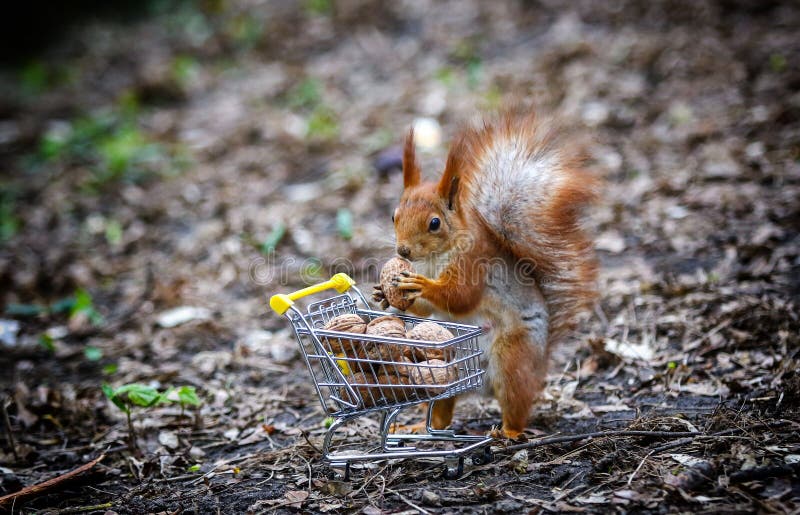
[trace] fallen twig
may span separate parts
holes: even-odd
[[[113,507],[112,501],[107,503],[87,506],[71,507],[60,509],[53,511],[49,511],[43,512],[49,515],[57,515],[89,512],[93,511],[106,510]]]
[[[699,433],[692,437],[680,439],[654,448],[650,453],[655,454],[693,442],[697,438],[712,438],[728,436],[739,433],[761,429],[780,427],[789,424],[789,421],[784,420],[781,420],[770,423],[764,423],[758,424],[745,428],[736,427],[707,434]]]
[[[429,515],[432,513],[419,506],[397,491],[386,488],[386,492],[396,495],[400,500],[412,508],[419,511],[421,513]]]
[[[638,472],[643,466],[646,461],[653,453],[653,451],[650,451],[640,462],[636,469],[631,473],[627,481],[627,486],[630,487],[632,482],[634,478]]]
[[[791,423],[785,420],[781,420],[770,423],[757,424],[746,428],[733,428],[712,433],[705,433],[698,431],[678,431],[674,432],[664,431],[627,430],[609,431],[601,431],[574,435],[553,437],[504,447],[506,451],[514,451],[564,443],[574,442],[586,439],[619,437],[681,438],[681,440],[657,447],[651,451],[653,454],[691,442],[696,438],[703,437],[714,437],[725,436],[752,430],[778,427]]]
[[[508,446],[503,449],[509,451],[514,451],[564,443],[574,442],[586,439],[614,437],[641,437],[664,438],[674,438],[700,435],[703,433],[686,431],[680,432],[658,431],[628,430],[620,430],[616,431],[601,431],[574,435],[554,437]]]
[[[34,495],[40,493],[87,471],[96,465],[105,457],[105,452],[93,460],[73,470],[45,481],[37,484],[26,487],[16,492],[0,497],[0,507],[11,501],[13,501],[19,498]]]

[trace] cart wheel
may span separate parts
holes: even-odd
[[[332,464],[331,466],[332,468],[328,474],[328,479],[332,480],[345,481],[350,481],[350,462],[347,462],[343,464]]]
[[[449,480],[458,479],[463,474],[464,466],[464,457],[458,457],[457,464],[454,468],[452,461],[445,461],[445,467],[443,471],[442,477]]]
[[[482,452],[477,452],[472,455],[472,461],[473,465],[484,465],[492,462],[494,458],[493,452],[489,446],[487,446],[482,449]]]

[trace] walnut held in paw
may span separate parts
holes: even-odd
[[[450,331],[438,324],[433,322],[422,322],[407,332],[406,337],[413,340],[436,342],[446,342],[454,337]],[[404,354],[413,361],[419,362],[431,359],[447,360],[452,359],[453,353],[452,348],[443,349],[441,348],[425,348],[408,346],[404,350]]]
[[[395,257],[386,262],[381,271],[380,276],[380,285],[384,296],[386,300],[392,306],[403,311],[407,309],[413,304],[414,300],[406,298],[406,293],[395,286],[395,281],[402,272],[407,271],[413,271],[412,264],[408,261],[399,257]]]
[[[322,340],[327,345],[332,353],[337,354],[343,353],[350,357],[366,357],[372,344],[359,340],[354,340],[344,337],[323,337]],[[366,332],[367,325],[359,315],[355,314],[344,314],[330,319],[322,329],[347,333],[362,334]]]

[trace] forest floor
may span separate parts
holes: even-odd
[[[323,2],[154,2],[132,19],[78,17],[49,46],[0,72],[0,397],[7,416],[0,419],[0,508],[15,513],[189,513],[342,512],[384,513],[609,512],[797,512],[800,508],[800,70],[800,6],[787,2],[668,1],[646,2]],[[600,301],[573,338],[555,351],[544,397],[533,412],[524,442],[496,441],[491,464],[466,463],[461,479],[443,479],[441,460],[379,461],[354,467],[345,482],[320,459],[326,417],[287,321],[268,310],[266,298],[347,270],[368,292],[379,264],[393,254],[391,215],[402,188],[396,147],[415,118],[426,117],[441,124],[444,143],[421,155],[423,172],[431,176],[443,167],[447,140],[476,114],[512,104],[533,105],[557,117],[606,183],[601,201],[586,217],[601,259]],[[131,450],[126,415],[103,395],[102,384],[182,391],[184,400],[131,409],[137,440]],[[497,401],[476,395],[459,401],[454,429],[482,435],[501,423]],[[370,448],[376,441],[377,419],[362,416],[347,427],[348,444]]]

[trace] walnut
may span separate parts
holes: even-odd
[[[322,327],[327,330],[356,333],[361,334],[365,332],[367,324],[364,321],[358,314],[342,314],[331,319]]]
[[[382,405],[404,402],[415,399],[415,392],[413,388],[403,388],[397,386],[401,385],[409,385],[410,381],[407,377],[394,374],[381,374],[376,376],[368,373],[357,373],[347,378],[349,382],[361,397],[365,408]]]
[[[416,366],[411,360],[403,356],[399,346],[396,346],[396,354],[392,356],[390,360],[383,358],[381,359],[385,361],[392,361],[392,363],[380,364],[381,365],[373,364],[373,372],[378,375],[399,375],[407,378],[412,373],[412,369]]]
[[[366,342],[360,339],[353,339],[342,336],[343,337],[322,337],[321,339],[328,347],[331,352],[336,355],[343,354],[348,357],[352,357],[365,358],[369,353],[372,346],[372,342]],[[344,314],[330,319],[322,329],[346,333],[363,334],[366,332],[367,325],[359,315],[355,314]]]
[[[427,395],[434,396],[441,393],[453,382],[457,380],[457,372],[454,366],[442,360],[432,359],[417,364],[412,368],[409,377],[410,382],[415,385],[421,386],[420,393],[427,393]]]
[[[384,297],[392,307],[405,311],[413,304],[414,300],[406,298],[406,293],[392,284],[402,271],[413,271],[411,263],[403,258],[395,257],[385,263],[380,274],[380,283]]]
[[[422,322],[407,332],[406,338],[414,340],[433,342],[445,342],[455,337],[449,330],[434,322]],[[452,347],[442,348],[429,348],[408,346],[404,350],[404,355],[413,361],[417,362],[421,362],[426,360],[435,359],[448,361],[452,359],[454,353]]]
[[[366,333],[372,335],[394,338],[405,338],[405,323],[400,318],[392,316],[381,316],[371,321],[367,326]],[[368,356],[368,359],[378,362],[400,362],[403,358],[403,345],[385,342],[372,342]],[[378,373],[384,366],[380,363],[372,363],[373,368]]]
[[[366,329],[366,334],[376,335],[385,337],[402,338],[406,338],[405,323],[401,318],[390,316],[382,316],[374,319],[367,324]]]

